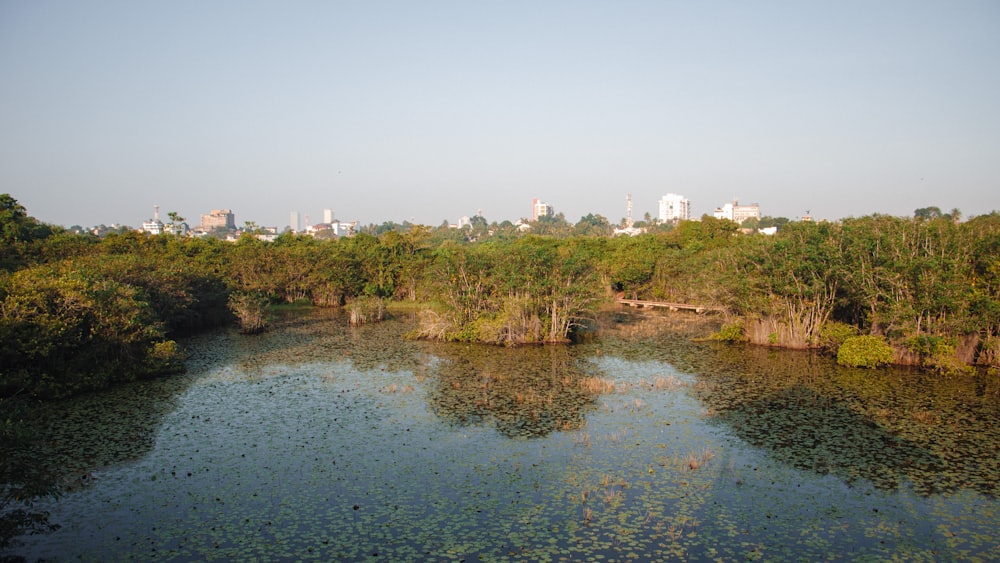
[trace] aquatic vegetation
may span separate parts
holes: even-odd
[[[698,470],[708,463],[716,455],[707,448],[698,453],[692,453],[687,456],[684,464],[686,468],[692,471]]]
[[[580,383],[581,388],[589,393],[596,394],[612,393],[616,391],[616,385],[615,381],[609,379],[598,377],[588,377],[581,380]]]
[[[676,376],[670,375],[665,377],[663,376],[658,377],[652,382],[652,387],[659,390],[675,391],[685,386],[685,382],[680,381]]]
[[[995,553],[1000,504],[996,500],[996,381],[927,376],[888,370],[850,370],[812,353],[781,356],[661,335],[648,343],[605,338],[590,345],[515,349],[402,340],[414,323],[403,318],[351,329],[346,311],[327,311],[276,317],[270,331],[248,340],[231,329],[182,344],[190,357],[186,376],[140,383],[113,393],[90,395],[50,407],[44,421],[46,449],[37,456],[77,484],[60,500],[38,504],[63,528],[44,537],[27,536],[15,555],[36,558],[215,560],[285,559],[422,561],[427,560],[549,561],[570,560],[825,560],[833,553],[854,559],[990,559]],[[581,388],[587,377],[615,381],[613,391],[595,394]],[[669,394],[649,383],[670,373],[680,384]]]

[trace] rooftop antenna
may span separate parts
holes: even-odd
[[[627,211],[626,224],[629,229],[633,226],[632,211],[632,194],[628,192],[627,197]]]

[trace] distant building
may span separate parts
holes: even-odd
[[[180,236],[187,236],[189,232],[189,226],[184,222],[177,223],[172,223],[164,225],[164,231],[172,234]]]
[[[543,216],[550,216],[554,214],[552,206],[535,198],[533,200],[532,217],[532,221],[536,221]]]
[[[201,228],[204,230],[210,230],[221,227],[227,230],[236,230],[235,217],[231,210],[226,209],[220,210],[213,210],[208,214],[201,215]]]
[[[146,232],[153,235],[159,235],[164,233],[164,224],[159,219],[158,215],[159,205],[154,205],[154,219],[146,221],[142,223],[142,231]]]
[[[741,225],[746,220],[752,218],[760,220],[759,204],[755,203],[743,206],[740,205],[736,199],[732,203],[728,203],[721,207],[716,209],[712,216],[718,219],[727,219]]]
[[[631,236],[637,236],[645,232],[645,230],[634,226],[630,226],[622,228],[616,228],[612,231],[614,236],[624,235]]]
[[[331,223],[331,228],[338,237],[349,237],[354,236],[357,226],[357,221],[343,222],[335,220]]]
[[[155,235],[163,234],[164,230],[164,224],[158,220],[150,220],[142,223],[142,231]]]
[[[296,233],[302,231],[302,224],[300,215],[298,211],[290,211],[290,222],[289,226],[292,231]]]
[[[255,237],[260,240],[266,242],[273,242],[277,239],[278,235],[278,227],[261,227]]]
[[[344,222],[334,219],[331,223],[323,223],[312,225],[306,227],[306,233],[314,237],[321,233],[327,232],[338,237],[349,237],[354,236],[358,221]]]
[[[690,200],[679,194],[668,193],[659,200],[659,220],[662,222],[686,220],[690,219]]]
[[[464,217],[460,217],[457,224],[457,228],[461,229],[462,228],[471,225],[471,219],[467,216],[462,216]]]

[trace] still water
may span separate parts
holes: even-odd
[[[586,343],[512,349],[409,341],[403,335],[415,326],[405,317],[355,329],[336,311],[301,311],[278,318],[270,332],[251,338],[226,330],[188,341],[188,373],[60,403],[47,414],[45,447],[37,459],[59,473],[66,495],[43,505],[61,530],[27,538],[13,553],[29,558],[100,560],[379,560],[392,561],[907,560],[1000,560],[1000,384],[995,376],[941,379],[906,370],[846,370],[815,354],[696,342],[691,337],[709,330],[696,315],[609,314]]]

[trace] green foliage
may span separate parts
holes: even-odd
[[[728,297],[728,304],[733,311],[746,317],[761,319],[761,323],[753,324],[749,336],[752,343],[766,344],[775,327],[781,325],[779,344],[789,347],[802,348],[815,346],[820,339],[820,329],[832,315],[836,302],[843,265],[836,230],[827,224],[798,223],[789,225],[773,237],[756,236],[742,237],[732,250],[733,274],[728,283],[732,291]]]
[[[734,322],[723,325],[718,332],[713,334],[711,337],[712,340],[731,343],[746,342],[748,339],[744,331],[744,326],[742,322]]]
[[[650,284],[655,274],[657,265],[661,257],[670,249],[677,247],[663,236],[643,234],[635,237],[617,237],[608,241],[596,256],[602,271],[607,278],[611,286],[621,291],[631,299],[650,294]]]
[[[677,227],[669,232],[669,237],[683,248],[698,251],[724,247],[732,245],[739,232],[739,225],[726,219],[720,219],[704,214],[699,221],[681,221]]]
[[[893,350],[883,337],[871,335],[861,335],[846,338],[837,353],[837,364],[853,367],[873,368],[891,363],[893,358]]]
[[[0,194],[0,244],[5,246],[20,242],[29,242],[45,238],[54,232],[51,226],[46,225],[27,215],[27,210],[9,194]]]
[[[229,296],[229,308],[238,319],[242,334],[256,334],[264,331],[267,327],[266,310],[268,302],[267,298],[259,294],[235,292]]]
[[[183,363],[184,357],[175,340],[162,340],[164,341],[154,342],[146,356],[144,373],[152,375],[159,375],[182,372],[184,368]]]
[[[4,315],[0,319],[0,365],[4,366],[3,378],[0,382],[0,396],[24,392],[40,397],[61,397],[89,390],[99,389],[117,381],[127,381],[144,374],[141,369],[153,344],[164,339],[164,330],[140,289],[108,279],[90,277],[78,270],[66,275],[53,268],[43,266],[17,272],[10,278],[1,306]]]
[[[1000,230],[996,221],[984,220],[958,224],[949,218],[905,219],[882,216],[844,220],[841,226],[846,267],[842,274],[843,300],[846,312],[863,328],[895,338],[901,338],[914,334],[956,335],[982,331],[995,334],[999,327],[994,316],[980,318],[970,314],[976,303],[985,304],[997,298],[995,276],[988,274],[981,281],[975,273],[980,252],[996,246]]]
[[[512,240],[495,240],[471,247],[449,244],[437,248],[430,274],[437,300],[444,305],[446,312],[422,315],[419,335],[423,337],[510,344],[537,342],[563,342],[590,312],[600,292],[600,279],[594,268],[587,239],[561,240],[547,237],[528,236]]]
[[[350,317],[350,324],[354,326],[359,326],[365,324],[380,322],[385,319],[386,307],[386,300],[380,297],[362,296],[349,303],[347,307]]]
[[[972,366],[963,363],[957,358],[954,344],[948,339],[940,336],[928,335],[916,335],[903,340],[903,345],[912,352],[919,354],[922,367],[942,375],[955,375],[970,374],[973,370]]]
[[[236,243],[129,232],[98,238],[78,235],[38,223],[9,195],[0,196],[0,367],[0,395],[26,391],[35,396],[62,396],[176,368],[178,358],[169,352],[169,337],[231,321],[229,296],[233,292],[269,302],[304,302],[334,307],[360,299],[434,301],[443,305],[420,326],[426,337],[510,344],[565,341],[601,301],[619,292],[637,298],[724,306],[744,321],[730,336],[774,346],[839,348],[856,329],[900,342],[914,334],[943,339],[943,345],[920,352],[924,366],[935,371],[955,371],[955,354],[946,347],[972,333],[984,344],[977,358],[986,365],[1000,364],[1000,355],[989,347],[1000,335],[1000,215],[995,213],[959,222],[960,213],[919,212],[917,219],[874,216],[829,223],[783,222],[776,236],[740,236],[736,223],[707,217],[636,237],[607,238],[608,220],[591,213],[572,226],[560,215],[538,219],[525,235],[508,222],[490,225],[477,216],[467,229],[431,229],[409,224],[374,227],[354,237],[329,240],[286,234],[269,244],[248,236]]]
[[[820,328],[819,341],[820,347],[831,352],[836,353],[844,342],[851,337],[857,336],[859,332],[858,328],[849,324],[837,321],[828,321]]]
[[[613,234],[614,228],[607,219],[601,215],[596,215],[591,213],[581,218],[573,228],[573,236],[588,236],[607,237]]]
[[[5,193],[0,195],[0,271],[6,270],[11,271],[23,266],[30,261],[35,242],[43,240],[52,234],[54,229],[27,215],[26,209],[11,196]]]

